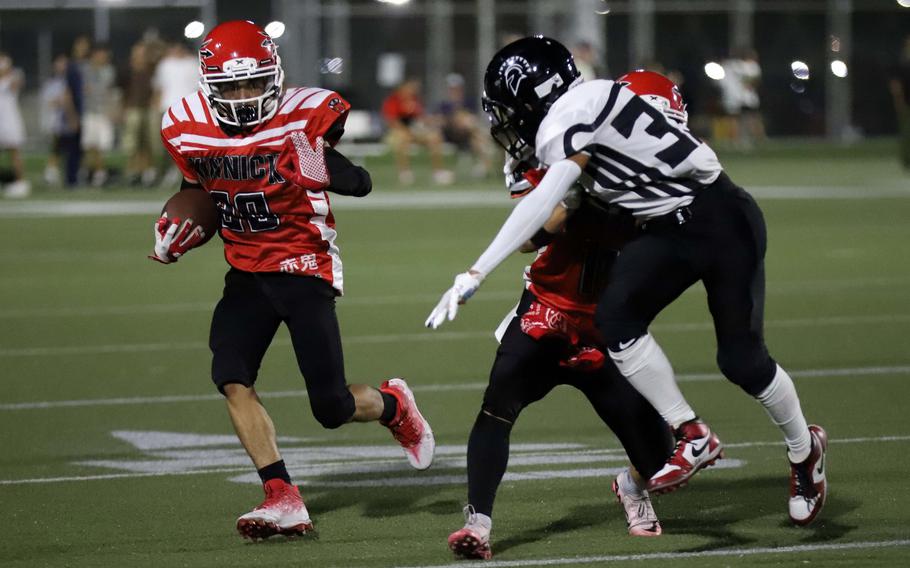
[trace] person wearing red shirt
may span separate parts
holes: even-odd
[[[283,72],[274,42],[259,26],[247,21],[230,21],[213,28],[200,47],[201,89],[173,104],[163,116],[161,136],[164,146],[184,176],[182,190],[208,192],[220,208],[225,257],[229,265],[223,296],[214,311],[209,344],[213,354],[212,379],[225,398],[234,429],[258,471],[266,494],[265,502],[237,520],[237,530],[245,537],[258,540],[277,534],[292,535],[312,531],[310,516],[279,452],[275,428],[254,388],[260,363],[281,322],[287,324],[315,418],[326,428],[337,428],[349,422],[378,421],[392,431],[413,467],[425,470],[432,462],[435,444],[431,428],[419,412],[407,383],[398,377],[385,381],[379,389],[346,383],[335,299],[343,293],[343,274],[329,192],[363,197],[371,191],[370,175],[333,149],[343,132],[350,105],[336,92],[318,88],[283,88]],[[154,260],[167,264],[176,261],[195,244],[192,222],[162,216],[155,225]]]
[[[467,457],[468,504],[465,508],[465,526],[449,535],[449,548],[462,558],[491,558],[492,507],[508,462],[510,433],[523,409],[547,396],[557,385],[568,385],[580,391],[621,443],[633,465],[617,474],[612,487],[626,514],[629,533],[634,536],[659,536],[662,529],[645,488],[648,478],[660,469],[673,451],[674,443],[670,428],[649,402],[628,383],[597,347],[601,340],[593,320],[599,294],[606,283],[613,260],[635,230],[634,219],[615,208],[604,208],[590,199],[575,195],[558,206],[544,228],[519,250],[538,254],[525,273],[526,286],[515,309],[506,316],[495,335],[500,341],[480,410],[469,437]],[[512,183],[513,196],[523,197],[541,177],[531,172],[523,179],[524,167],[518,167],[518,183]],[[524,192],[514,189],[525,184]]]
[[[424,116],[424,108],[420,96],[420,83],[415,79],[408,79],[397,87],[382,103],[382,113],[388,127],[388,141],[394,152],[400,182],[408,186],[414,182],[414,176],[410,162],[410,152],[412,144],[420,144],[428,149],[433,170],[433,179],[436,184],[447,185],[454,181],[453,173],[445,168],[442,157],[442,137],[439,131],[423,120]]]

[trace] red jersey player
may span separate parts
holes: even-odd
[[[674,448],[670,429],[654,408],[624,380],[596,347],[600,341],[593,322],[596,302],[617,252],[634,231],[634,220],[628,215],[573,195],[570,203],[557,206],[545,227],[520,249],[525,252],[539,250],[536,258],[525,274],[527,286],[515,311],[506,317],[496,334],[500,342],[480,411],[476,418],[468,443],[468,505],[465,509],[465,525],[448,537],[449,548],[459,556],[470,558],[491,558],[492,505],[508,461],[510,432],[522,409],[544,397],[557,385],[568,384],[581,391],[607,426],[618,436],[634,467],[622,471],[613,482],[613,490],[624,509],[631,536],[659,536],[662,530],[644,486],[648,478],[662,467]],[[508,183],[514,196],[523,196],[541,179],[531,171],[518,183]],[[426,325],[433,327],[432,315]]]
[[[283,88],[283,72],[275,43],[259,26],[247,21],[230,21],[213,28],[200,47],[201,90],[185,97],[163,114],[162,142],[184,176],[183,188],[200,188],[210,193],[222,210],[221,234],[229,266],[223,296],[214,311],[210,339],[213,382],[226,399],[228,411],[239,438],[262,478],[267,499],[237,521],[238,531],[247,538],[260,539],[276,534],[295,535],[313,529],[306,507],[278,451],[274,426],[254,389],[260,363],[280,323],[287,324],[315,418],[326,428],[337,428],[349,422],[381,421],[401,444],[412,467],[425,470],[432,461],[435,444],[430,426],[423,418],[405,381],[397,377],[384,382],[380,388],[346,384],[335,300],[343,291],[342,268],[328,191],[362,197],[371,191],[370,176],[332,148],[341,136],[350,105],[337,93],[319,88]],[[156,222],[154,259],[164,263],[174,262],[194,244],[190,223],[164,216]]]

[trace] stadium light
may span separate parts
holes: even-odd
[[[197,38],[201,36],[205,30],[205,26],[202,22],[198,21],[192,21],[186,25],[184,29],[184,33],[185,37],[189,39],[193,39]]]
[[[272,21],[266,25],[264,29],[267,34],[274,39],[280,37],[284,34],[286,27],[284,23],[280,21]]]
[[[710,78],[717,81],[722,80],[725,76],[725,71],[722,65],[712,61],[705,64],[704,69],[706,75]]]
[[[400,6],[406,4],[411,1],[409,0],[378,0],[380,3],[384,3],[389,4]]]
[[[807,64],[798,60],[796,60],[791,63],[791,69],[793,74],[796,79],[803,80],[808,80],[810,76],[810,72],[809,68]]]
[[[898,6],[906,8],[910,8],[910,0],[897,0]]]
[[[846,63],[841,60],[833,60],[830,64],[831,72],[836,76],[840,78],[846,77],[848,73],[848,69]]]

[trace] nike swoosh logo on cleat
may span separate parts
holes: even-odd
[[[708,447],[709,443],[708,441],[705,441],[700,448],[696,448],[694,444],[692,446],[692,454],[693,458],[698,458],[704,451]]]
[[[813,471],[813,482],[816,483],[820,482],[824,479],[825,471],[824,473],[825,461],[825,456],[823,453],[818,463],[818,467]]]

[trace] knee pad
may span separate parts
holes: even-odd
[[[776,363],[770,356],[766,348],[762,343],[757,346],[740,346],[720,348],[717,354],[717,363],[724,376],[752,396],[756,397],[767,388],[773,379],[776,371]]]
[[[349,422],[353,416],[356,409],[354,398],[346,388],[343,393],[339,393],[331,396],[321,396],[315,397],[311,396],[310,401],[312,412],[317,421],[326,429],[335,429]]]

